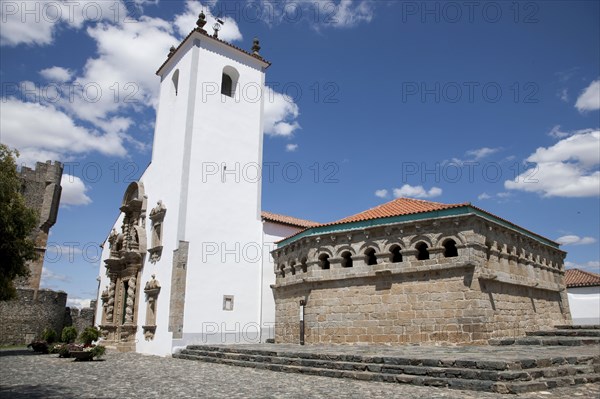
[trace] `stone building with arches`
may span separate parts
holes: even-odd
[[[276,306],[276,343],[293,343],[299,341],[299,308],[303,303],[305,337],[306,343],[333,344],[484,344],[491,338],[525,335],[525,331],[548,328],[558,324],[570,324],[570,316],[564,281],[564,252],[559,249],[558,244],[469,204],[445,204],[405,198],[400,198],[363,212],[335,222],[308,228],[281,241],[273,253],[277,283],[272,285]]]

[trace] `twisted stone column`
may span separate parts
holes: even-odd
[[[135,296],[136,290],[136,277],[131,277],[128,282],[127,298],[125,320],[126,323],[131,324],[133,323],[134,307]]]

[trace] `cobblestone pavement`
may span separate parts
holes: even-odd
[[[600,384],[590,384],[519,395],[502,395],[490,393],[361,381],[285,373],[184,360],[128,353],[108,353],[101,361],[81,362],[59,358],[55,355],[40,355],[24,350],[2,350],[0,354],[0,398],[12,399],[53,398],[69,399],[74,398],[273,398],[379,398],[427,399],[548,398],[600,398]]]

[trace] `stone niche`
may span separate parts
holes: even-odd
[[[135,336],[137,329],[138,301],[139,295],[138,283],[144,263],[147,248],[145,226],[147,200],[144,194],[144,188],[142,182],[135,182],[130,184],[125,193],[120,211],[124,214],[120,233],[113,229],[108,239],[110,254],[109,258],[105,260],[106,272],[110,282],[101,295],[103,306],[102,322],[100,326],[102,333],[107,345],[116,347],[120,351],[135,351]]]
[[[160,259],[162,254],[163,244],[162,246],[163,229],[163,225],[164,219],[166,212],[166,208],[160,199],[157,203],[156,207],[152,209],[149,215],[152,225],[151,246],[148,250],[150,263],[156,264]]]
[[[553,327],[558,324],[570,324],[570,316],[563,277],[565,253],[552,243],[536,235],[513,229],[475,214],[435,218],[344,231],[304,236],[272,251],[275,263],[276,283],[272,285],[276,306],[276,343],[299,343],[299,301],[305,301],[305,341],[309,344],[486,344],[489,338],[524,336],[526,331]]]
[[[159,282],[155,279],[155,275],[152,275],[152,279],[147,282],[145,286],[144,291],[146,295],[147,306],[146,311],[146,322],[143,328],[144,336],[147,341],[153,340],[156,330],[156,318],[157,304],[158,298],[161,288]]]

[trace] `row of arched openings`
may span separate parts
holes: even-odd
[[[447,258],[459,256],[455,240],[449,239],[444,241],[443,246],[444,247],[443,256]],[[425,260],[430,259],[429,248],[425,242],[421,242],[414,246],[417,252],[416,256],[417,260]],[[403,261],[401,250],[403,249],[398,245],[393,245],[390,249],[390,254],[392,263],[399,263]],[[367,248],[364,252],[365,258],[365,263],[368,265],[374,265],[378,264],[375,249],[371,248]],[[352,255],[350,251],[346,251],[341,254],[341,265],[346,268],[353,267]],[[330,269],[329,254],[323,253],[318,257],[318,263],[321,269]]]

